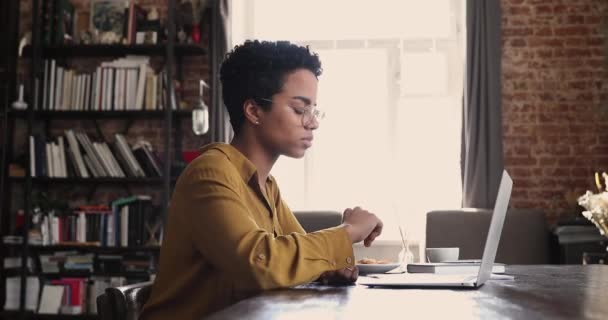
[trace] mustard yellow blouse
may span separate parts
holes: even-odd
[[[263,290],[295,286],[313,281],[326,271],[353,266],[354,260],[352,245],[344,228],[337,227],[307,234],[282,199],[276,181],[270,176],[265,183],[266,190],[262,190],[257,182],[256,167],[242,154],[229,144],[211,144],[204,147],[201,155],[189,165],[178,179],[171,201],[160,257],[160,267],[150,297],[143,309],[140,319],[199,319],[203,316]]]

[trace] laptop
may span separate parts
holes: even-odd
[[[503,226],[512,189],[513,182],[511,178],[504,169],[502,175],[495,205],[492,216],[489,231],[486,240],[480,266],[477,274],[410,274],[372,274],[365,276],[359,277],[358,284],[364,285],[372,287],[376,286],[387,287],[414,287],[419,288],[423,287],[468,288],[477,288],[481,286],[490,278],[492,271]]]

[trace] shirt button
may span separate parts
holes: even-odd
[[[347,257],[346,260],[346,262],[350,264],[351,262],[352,264],[352,258],[351,257]]]
[[[258,257],[258,258],[262,260],[266,258],[267,257],[263,254],[259,254]]]
[[[331,265],[334,266],[336,265],[336,262],[335,261],[331,261]]]

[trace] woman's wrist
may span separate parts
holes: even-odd
[[[351,243],[355,243],[356,237],[354,227],[350,224],[346,223],[342,223],[341,228],[342,226],[345,230],[348,236]]]

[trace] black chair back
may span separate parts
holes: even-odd
[[[137,320],[142,309],[149,297],[153,282],[149,281],[125,286],[109,288],[106,289],[104,294],[97,297],[97,308],[101,320]]]

